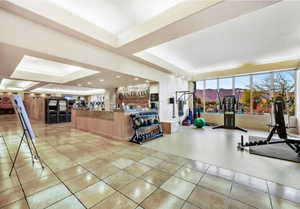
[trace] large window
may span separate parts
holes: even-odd
[[[295,115],[295,105],[296,99],[295,97],[296,79],[295,71],[294,70],[290,71],[274,72],[274,97],[279,96],[283,96],[286,101],[286,106],[284,111],[287,115],[287,110],[289,110],[289,114],[291,115]]]
[[[237,113],[243,114],[245,113],[249,113],[251,112],[250,108],[251,100],[251,79],[249,75],[247,76],[243,76],[235,77],[235,94],[237,101]]]
[[[218,85],[218,80],[216,79],[212,80],[206,80],[205,85],[205,111],[208,112],[218,112],[218,99],[217,95]]]
[[[253,75],[253,86],[252,99],[253,113],[256,114],[261,114],[270,113],[271,111],[270,96],[272,88],[273,90],[272,82],[273,78],[273,74],[269,73],[265,74],[259,74]]]
[[[195,112],[196,110],[197,114],[200,114],[202,111],[203,113],[204,108],[204,81],[197,81],[196,84],[195,99],[194,103],[195,101]]]
[[[295,115],[296,102],[295,99],[296,91],[295,93],[296,85],[296,70],[287,70],[285,71],[279,71],[267,73],[261,73],[250,75],[246,75],[227,78],[223,78],[200,81],[196,82],[196,98],[199,99],[198,103],[202,112],[203,108],[205,112],[220,112],[220,101],[227,95],[235,95],[237,102],[237,114],[249,114],[251,113],[259,115],[268,114],[272,111],[272,97],[283,96],[286,103],[285,112],[286,114]]]

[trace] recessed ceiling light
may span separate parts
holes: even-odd
[[[101,79],[98,81],[103,82],[104,82],[104,79]]]
[[[120,78],[122,76],[118,75],[117,74],[116,78]]]
[[[136,81],[140,79],[138,78],[134,78],[135,81],[136,79]]]

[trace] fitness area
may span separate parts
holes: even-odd
[[[300,209],[300,84],[300,31],[300,2],[288,0],[241,1],[209,0],[137,0],[65,0],[61,1],[45,0],[2,0],[0,6],[0,209]]]

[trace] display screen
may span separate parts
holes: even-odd
[[[159,101],[159,94],[157,93],[153,93],[151,94],[150,95],[150,101],[154,102]]]

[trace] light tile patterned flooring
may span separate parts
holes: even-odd
[[[0,208],[45,209],[82,209],[86,208],[99,209],[244,209],[300,209],[300,191],[296,189],[221,168],[201,162],[161,152],[130,143],[113,141],[82,131],[71,129],[68,124],[48,125],[35,123],[34,128],[40,138],[35,142],[46,169],[41,168],[35,159],[34,167],[31,162],[29,150],[25,144],[22,145],[16,168],[10,178],[8,174],[11,164],[9,154],[14,158],[19,140],[20,131],[16,136],[17,127],[16,121],[7,119],[0,122],[0,129],[6,141],[9,153],[2,138],[0,140]]]

